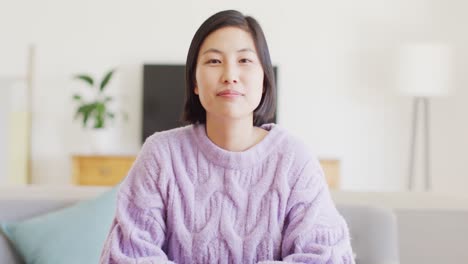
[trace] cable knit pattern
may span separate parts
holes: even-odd
[[[333,204],[319,163],[299,141],[278,125],[267,124],[262,127],[270,132],[261,142],[244,152],[232,152],[219,148],[207,137],[204,125],[192,125],[163,132],[156,133],[147,139],[134,165],[120,187],[116,214],[101,255],[100,263],[138,264],[149,263],[307,263],[320,264],[354,264],[347,225]]]

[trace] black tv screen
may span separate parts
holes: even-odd
[[[182,117],[185,95],[185,65],[162,65],[146,64],[143,68],[143,104],[142,141],[144,142],[147,137],[158,131],[162,131],[186,125],[182,121]],[[276,83],[277,68],[274,66],[275,76]],[[276,113],[272,121],[276,123]]]

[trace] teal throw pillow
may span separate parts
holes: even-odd
[[[71,264],[98,263],[101,251],[108,233],[110,229],[115,212],[117,187],[116,187],[93,199],[80,202],[67,208],[14,223],[1,223],[2,230],[25,261],[25,263],[46,264]]]

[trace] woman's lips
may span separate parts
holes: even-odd
[[[243,96],[243,94],[237,91],[233,90],[225,90],[220,92],[216,95],[219,96],[225,97],[229,98],[232,98],[240,96]]]

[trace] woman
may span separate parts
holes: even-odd
[[[257,20],[232,10],[217,13],[206,20],[197,31],[190,46],[186,66],[186,91],[185,118],[192,125],[154,134],[147,139],[133,167],[120,187],[116,214],[101,256],[101,263],[265,263],[279,261],[298,263],[354,263],[347,226],[332,202],[320,165],[299,140],[295,139],[279,126],[267,123],[274,113],[275,94],[274,77],[267,44]]]

